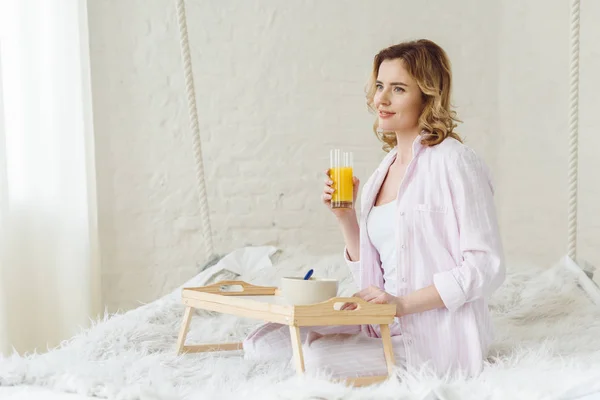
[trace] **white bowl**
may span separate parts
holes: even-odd
[[[337,296],[338,288],[338,280],[332,279],[311,277],[309,280],[305,280],[301,277],[283,277],[281,280],[281,294],[287,303],[294,305],[305,305],[317,303],[325,301]]]

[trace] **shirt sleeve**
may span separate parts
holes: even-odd
[[[503,252],[493,197],[493,189],[486,166],[472,150],[466,149],[450,161],[448,173],[453,204],[457,218],[462,262],[459,266],[434,275],[433,280],[443,302],[450,311],[455,311],[466,303],[484,297],[488,297],[503,283],[505,276],[505,269]]]
[[[361,278],[360,269],[360,261],[351,261],[346,248],[345,246],[343,255],[346,262],[350,270],[354,280],[357,286],[360,287]]]

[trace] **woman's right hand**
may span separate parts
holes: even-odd
[[[356,215],[354,207],[356,203],[358,190],[360,182],[357,177],[353,176],[353,208],[331,208],[331,201],[332,195],[334,191],[333,186],[333,182],[329,174],[330,170],[328,169],[324,171],[326,176],[324,180],[325,185],[321,197],[322,201],[332,212],[338,219],[342,219],[349,216]]]

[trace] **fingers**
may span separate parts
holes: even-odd
[[[358,297],[368,302],[376,303],[380,303],[385,302],[385,298],[383,295],[386,293],[381,289],[372,285],[362,290],[354,295],[353,297]]]
[[[321,198],[322,201],[327,204],[329,203],[332,197],[334,190],[331,186],[333,183],[329,176],[329,169],[328,169],[323,172],[325,172],[326,178],[324,178],[324,182],[325,184]]]
[[[355,176],[353,176],[353,198],[355,202],[356,200],[358,195],[358,191],[360,184],[360,180]]]
[[[343,310],[354,310],[358,308],[358,305],[355,303],[344,303],[340,309]],[[359,297],[360,299],[360,295],[358,295],[362,292],[358,292],[354,294],[350,297]]]
[[[362,297],[363,299],[364,300],[368,302],[371,302],[378,297],[378,295],[374,293],[371,292],[366,294]]]
[[[332,187],[334,183],[330,175],[330,169],[325,169],[323,173],[327,176],[324,179],[324,183],[325,185],[321,197],[322,203],[329,204],[335,189]],[[356,199],[360,182],[360,180],[355,176],[353,176],[353,197],[355,201]]]
[[[328,202],[330,201],[334,192],[334,189],[326,184],[324,187],[323,192],[321,196],[322,201],[327,203]]]
[[[375,286],[372,285],[362,290],[355,294],[356,297],[361,297],[359,298],[365,299],[365,295],[366,296],[375,291],[379,289]]]

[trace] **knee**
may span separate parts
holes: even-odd
[[[306,370],[315,371],[325,369],[330,366],[331,362],[330,356],[328,356],[328,348],[325,344],[326,340],[324,340],[323,335],[313,332],[309,332],[307,339],[303,345],[304,361]]]
[[[244,352],[244,358],[248,360],[267,361],[285,359],[291,357],[291,351],[289,343],[289,338],[286,340],[285,336],[279,327],[274,324],[267,324],[260,327],[244,339],[242,343],[242,347]]]

